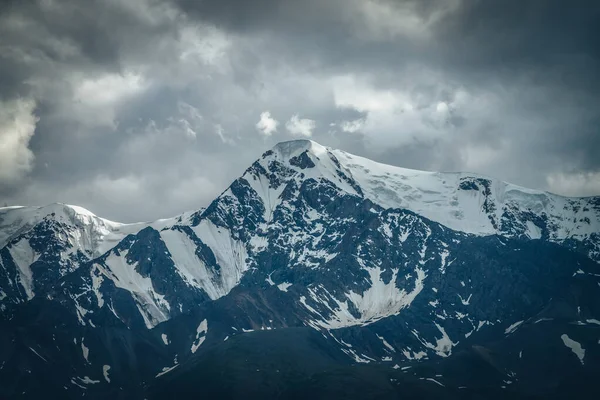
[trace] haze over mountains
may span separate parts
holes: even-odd
[[[390,398],[562,398],[573,395],[592,398],[600,393],[594,379],[600,371],[600,197],[567,198],[468,173],[423,172],[384,165],[306,139],[280,143],[259,158],[206,208],[150,223],[124,224],[105,220],[80,207],[60,204],[37,207],[0,208],[0,396],[15,398],[53,396],[59,398],[163,398],[166,393],[192,397],[251,398]]]

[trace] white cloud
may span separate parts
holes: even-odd
[[[356,8],[370,38],[379,39],[390,38],[398,35],[419,36],[426,32],[426,26],[422,18],[413,10],[408,7],[400,7],[396,4],[392,4],[385,2],[359,0]]]
[[[360,112],[389,112],[398,109],[412,109],[409,98],[396,91],[388,90],[382,90],[374,88],[366,82],[353,76],[346,75],[333,78],[331,82],[332,86],[335,105],[340,108],[352,108]]]
[[[116,128],[116,115],[119,105],[131,98],[142,93],[149,85],[140,74],[128,72],[124,74],[106,74],[99,77],[89,78],[75,78],[73,84],[73,104],[68,107],[68,113],[70,117],[74,116],[79,120],[91,126],[106,126]]]
[[[38,119],[34,114],[36,104],[34,100],[19,99],[7,102],[0,102],[0,183],[9,184],[14,183],[27,174],[32,169],[34,160],[34,155],[28,147],[30,139],[34,134]]]
[[[449,108],[447,103],[445,102],[439,102],[436,107],[436,111],[441,114],[446,114],[449,112]]]
[[[414,39],[425,39],[429,37],[433,27],[449,13],[455,10],[460,4],[461,0],[438,0],[433,12],[425,14],[420,12],[417,7],[418,2],[394,2],[371,0],[354,0],[347,5],[347,9],[352,10],[355,18],[361,28],[356,30],[356,35],[362,39],[380,40],[393,39],[399,36],[408,37]]]
[[[600,172],[594,172],[562,173],[549,174],[546,179],[548,187],[551,192],[567,196],[587,196],[600,195]]]
[[[357,120],[349,121],[343,121],[340,125],[341,129],[345,132],[352,133],[359,131],[364,125],[365,120],[361,119],[355,119]]]
[[[296,114],[291,117],[286,123],[286,128],[292,135],[299,136],[311,137],[314,129],[316,125],[314,120],[308,119],[302,119]]]
[[[158,2],[151,0],[129,0],[125,1],[119,0],[105,0],[120,11],[126,13],[148,25],[154,27],[159,27],[168,23],[176,21],[181,12],[173,5],[166,2]],[[48,4],[53,2],[44,2]],[[60,7],[57,3],[55,6]]]
[[[227,68],[227,51],[231,45],[230,41],[222,31],[212,26],[204,26],[192,25],[183,27],[180,31],[180,40],[181,52],[179,56],[181,62],[191,61],[198,64],[215,66],[223,68]]]
[[[279,123],[278,121],[271,117],[270,111],[265,111],[260,114],[260,119],[255,126],[258,131],[262,134],[266,136],[270,136],[277,131],[277,127]]]
[[[176,126],[180,127],[183,132],[190,138],[195,140],[197,136],[197,132],[189,121],[183,118],[182,118],[177,121],[172,123],[170,126],[171,129]],[[170,129],[165,129],[166,132]],[[175,124],[177,125],[172,125]]]
[[[84,79],[76,84],[74,96],[76,101],[92,106],[102,106],[108,104],[112,104],[124,98],[137,93],[144,88],[144,83],[143,79],[140,75],[132,73],[127,73],[123,74],[107,74],[94,79]]]
[[[347,121],[340,126],[344,132],[355,132],[360,130],[367,138],[370,145],[382,150],[391,145],[402,145],[416,141],[427,141],[441,137],[447,134],[452,127],[446,125],[454,104],[439,101],[435,96],[427,98],[418,95],[418,91],[414,90],[415,82],[407,82],[398,89],[385,89],[377,88],[361,76],[346,75],[333,78],[331,82],[335,105],[339,108],[348,108],[366,114],[364,118],[356,121]],[[423,72],[420,81],[426,81],[432,78]]]
[[[177,127],[184,132],[188,137],[195,139],[197,136],[197,132],[204,124],[204,118],[198,109],[190,104],[180,101],[177,104],[179,115],[177,119],[171,119],[171,131],[177,130]]]
[[[466,144],[459,149],[459,152],[461,164],[465,172],[481,171],[487,167],[489,167],[498,161],[506,152],[508,144],[503,142],[493,146],[481,144],[480,145],[470,144]]]
[[[344,132],[359,132],[364,135],[366,144],[370,151],[385,152],[391,147],[419,144],[431,145],[441,142],[451,143],[462,137],[469,139],[476,137],[488,131],[498,118],[498,100],[496,96],[486,93],[468,91],[461,85],[454,83],[441,72],[417,66],[406,67],[406,69],[394,88],[378,87],[373,79],[367,75],[351,74],[333,77],[329,82],[335,106],[341,109],[352,109],[365,116],[353,121],[344,121],[337,126]],[[479,149],[480,145],[475,143],[474,148],[464,149],[459,168],[476,169],[493,159],[480,157],[478,151],[483,150],[495,160],[498,156],[493,149]]]
[[[235,141],[232,139],[226,136],[225,133],[224,129],[221,124],[215,124],[214,126],[215,132],[219,137],[224,144],[234,145]]]

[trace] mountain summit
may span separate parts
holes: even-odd
[[[135,224],[121,224],[104,220],[83,209],[64,205],[0,209],[0,338],[0,396],[37,397],[47,392],[59,397],[162,397],[171,392],[183,396],[243,397],[309,396],[360,398],[381,396],[517,398],[533,395],[547,398],[577,391],[581,398],[593,392],[592,382],[600,367],[599,322],[600,198],[568,198],[520,187],[475,174],[426,172],[384,165],[309,140],[282,142],[266,152],[206,208],[166,220]],[[342,386],[352,389],[345,395],[336,389]]]

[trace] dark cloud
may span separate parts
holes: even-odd
[[[529,186],[574,195],[600,192],[600,109],[600,51],[595,39],[600,36],[600,7],[597,2],[434,0],[418,1],[310,0],[301,2],[284,0],[220,1],[157,0],[61,1],[4,2],[0,14],[0,108],[0,140],[21,137],[1,166],[8,173],[0,174],[0,198],[12,203],[40,205],[58,200],[82,205],[103,216],[126,221],[161,217],[204,206],[266,149],[278,141],[293,138],[285,123],[294,116],[314,126],[311,137],[320,142],[387,163],[413,168],[441,170],[471,170]],[[278,122],[276,131],[264,136],[255,126],[264,110]]]
[[[487,66],[514,67],[533,65],[551,67],[559,60],[568,64],[580,62],[579,55],[597,61],[600,53],[594,39],[600,34],[600,28],[597,23],[600,14],[598,4],[592,1],[577,1],[567,4],[557,0],[534,0],[522,2],[510,1],[506,2],[498,1],[466,1],[442,22],[437,29],[443,42],[454,45],[453,53],[464,62]]]

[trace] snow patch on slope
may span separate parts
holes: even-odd
[[[415,336],[425,347],[435,351],[436,355],[443,357],[447,357],[451,355],[452,351],[452,347],[456,346],[460,342],[453,342],[448,335],[443,327],[436,323],[434,323],[435,325],[442,335],[441,339],[436,338],[436,344],[432,344],[423,339],[419,337],[418,333],[414,329],[412,332]]]
[[[267,223],[271,221],[275,210],[281,202],[281,194],[285,188],[283,184],[276,188],[271,187],[270,182],[265,175],[245,174],[244,177],[250,186],[260,199],[264,207],[264,213],[263,218]]]
[[[162,240],[169,250],[177,272],[189,286],[203,289],[213,301],[227,294],[232,288],[222,286],[221,277],[215,274],[208,268],[204,262],[197,257],[196,252],[198,246],[188,235],[187,233],[176,230],[167,230],[160,232]]]
[[[317,293],[317,289],[309,289],[312,300],[323,305],[329,309],[331,315],[327,319],[308,304],[304,296],[299,300],[312,313],[322,318],[312,322],[318,326],[329,329],[336,329],[356,325],[368,325],[386,317],[399,314],[402,309],[409,306],[423,288],[423,282],[426,277],[424,270],[420,268],[415,268],[416,277],[413,290],[409,292],[396,286],[397,269],[393,270],[391,281],[386,284],[381,278],[382,270],[378,267],[365,269],[370,274],[371,286],[361,294],[351,291],[346,294],[347,301],[341,301],[332,296],[326,289],[320,286],[322,299]],[[359,313],[359,318],[352,314],[349,309],[348,300],[352,303]],[[329,306],[326,298],[333,300],[338,306],[334,308]]]
[[[384,337],[377,334],[377,336],[382,342],[385,347],[391,351],[394,352],[396,351],[393,346],[392,346],[388,343]]]
[[[193,343],[192,342],[191,352],[194,353],[196,352],[198,348],[202,345],[206,338],[207,331],[208,331],[207,321],[205,318],[200,324],[197,329],[196,337]]]
[[[527,236],[531,239],[540,239],[542,236],[542,232],[540,228],[534,223],[532,221],[528,221],[526,222],[527,232]]]
[[[585,351],[579,342],[572,340],[568,335],[564,334],[560,336],[565,346],[571,349],[571,350],[578,358],[582,365],[584,364]]]
[[[220,292],[221,296],[230,292],[240,281],[244,273],[249,268],[246,264],[246,260],[248,256],[245,245],[232,237],[229,231],[225,228],[214,225],[211,221],[204,219],[197,226],[192,228],[197,237],[211,249],[215,256],[217,263],[221,268],[218,284],[220,287]]]
[[[33,282],[33,274],[30,265],[36,261],[39,257],[31,247],[27,240],[21,240],[16,243],[11,245],[8,250],[19,271],[19,281],[25,292],[28,300],[32,299],[34,297]]]
[[[87,348],[82,339],[81,344],[82,354],[85,360],[89,363],[89,358],[88,360],[89,354],[89,348]]]
[[[165,321],[169,318],[170,305],[163,296],[154,290],[151,279],[143,276],[136,271],[136,264],[127,264],[126,257],[129,250],[124,250],[118,255],[111,253],[105,260],[106,269],[100,264],[94,264],[103,274],[114,282],[115,286],[126,290],[130,292],[143,319],[147,328],[151,329],[159,323]]]
[[[92,290],[96,296],[98,307],[102,308],[104,304],[103,296],[100,290],[101,285],[104,280],[104,275],[100,269],[97,265],[93,265],[91,269],[90,268],[90,273],[92,281]]]
[[[111,369],[110,365],[103,365],[103,375],[105,379],[109,384],[110,382],[109,373],[110,367]]]
[[[506,327],[505,334],[510,334],[517,330],[517,328],[525,321],[519,321],[514,323],[507,328]]]

